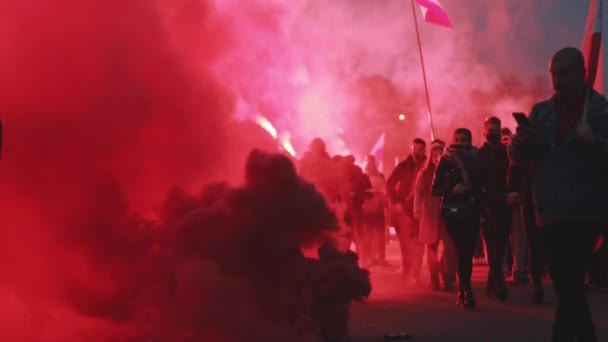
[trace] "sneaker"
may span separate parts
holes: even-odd
[[[456,304],[461,307],[471,309],[475,308],[476,304],[476,301],[471,290],[466,291],[460,290],[459,290]]]

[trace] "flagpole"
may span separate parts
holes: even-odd
[[[422,72],[427,108],[428,117],[430,125],[431,131],[431,140],[435,140],[435,135],[433,119],[432,115],[430,98],[429,94],[428,85],[424,60],[418,24],[416,12],[416,7],[414,1],[416,0],[411,0],[412,10],[415,26],[415,28],[419,53]]]

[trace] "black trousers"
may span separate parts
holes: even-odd
[[[461,220],[445,220],[445,224],[447,232],[453,244],[457,257],[457,270],[460,290],[466,291],[471,289],[471,280],[473,265],[473,256],[478,239],[479,225],[479,217],[474,217]]]
[[[545,250],[548,258],[554,287],[559,301],[553,327],[553,342],[572,341],[576,338],[580,342],[593,342],[597,341],[593,322],[586,298],[585,279],[594,252],[594,248],[602,228],[602,224],[597,224],[585,222],[565,222],[541,227]]]
[[[478,230],[478,237],[474,254],[475,259],[476,258],[484,258],[485,256],[484,248],[483,243],[481,237],[481,232],[482,231]]]
[[[371,261],[382,262],[386,260],[386,234],[384,214],[383,212],[375,214],[365,214],[364,217],[365,225],[367,226],[367,230],[369,234],[371,255],[370,257]]]
[[[531,204],[524,204],[522,207],[523,220],[528,242],[528,266],[531,276],[533,284],[536,288],[542,287],[542,279],[544,267],[544,257],[542,237],[539,228],[536,223],[536,217],[533,205]]]
[[[503,264],[505,253],[508,245],[511,228],[512,214],[512,208],[505,205],[489,208],[485,214],[485,219],[482,223],[482,230],[484,238],[486,242],[488,257],[489,268],[487,288],[500,288],[506,286]]]
[[[602,287],[608,286],[608,227],[604,227],[604,231],[602,233],[603,239],[603,243],[599,251],[594,254],[589,273],[590,277],[590,283]]]

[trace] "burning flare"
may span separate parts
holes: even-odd
[[[260,115],[257,115],[255,121],[256,119],[257,124],[264,129],[275,139],[277,139],[278,134],[276,129],[272,123],[266,118]]]
[[[261,115],[257,115],[255,119],[256,123],[265,130],[276,140],[279,145],[279,147],[288,153],[293,157],[296,157],[296,153],[294,148],[291,142],[291,135],[288,133],[283,133],[279,140],[277,131],[274,125],[265,117]]]

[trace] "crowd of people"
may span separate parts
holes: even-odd
[[[551,59],[550,69],[555,96],[534,106],[530,115],[517,118],[518,125],[515,135],[493,115],[484,120],[485,141],[480,148],[474,147],[471,129],[459,128],[454,131],[449,144],[437,139],[428,144],[420,138],[413,140],[410,154],[396,166],[386,181],[372,156],[368,156],[363,170],[356,165],[353,157],[329,156],[321,139],[315,139],[299,164],[302,177],[316,185],[348,227],[340,237],[342,248],[348,248],[352,238],[363,265],[367,267],[388,266],[385,249],[388,224],[394,226],[401,249],[401,272],[411,283],[420,284],[421,266],[425,252],[430,274],[430,286],[434,291],[457,291],[457,305],[473,309],[476,305],[471,282],[474,257],[479,249],[480,235],[484,242],[489,269],[485,292],[488,297],[503,301],[508,299],[508,277],[514,285],[533,283],[532,304],[544,303],[543,276],[549,272],[559,300],[553,331],[553,341],[597,341],[586,299],[587,288],[608,289],[608,243],[603,242],[608,236],[608,179],[605,175],[608,167],[608,103],[604,97],[590,88],[586,81],[584,57],[577,48],[564,48]]]

